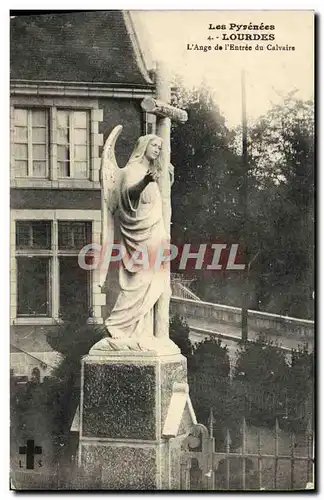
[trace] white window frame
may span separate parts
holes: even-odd
[[[90,189],[100,189],[99,173],[101,164],[100,148],[103,144],[103,134],[99,132],[99,124],[103,119],[103,109],[100,109],[98,99],[93,98],[73,97],[55,97],[43,96],[39,97],[32,95],[15,95],[11,97],[10,113],[11,117],[10,125],[11,129],[10,139],[11,143],[11,154],[10,185],[14,188],[35,188]],[[49,109],[49,131],[48,174],[47,178],[34,177],[30,176],[24,177],[16,177],[14,150],[15,137],[14,132],[14,108],[33,109],[31,108],[45,109]],[[57,134],[56,130],[57,109],[64,109],[72,111],[86,111],[88,114],[88,138],[89,142],[87,168],[87,178],[58,177],[57,150]]]
[[[156,134],[156,116],[152,114],[144,112],[143,111],[144,117],[144,135],[151,134]]]
[[[40,106],[38,108],[34,107],[15,106],[15,109],[22,109],[27,111],[27,172],[27,176],[20,176],[16,178],[24,179],[28,178],[45,180],[49,178],[49,169],[50,147],[50,138],[51,128],[49,123],[49,119],[50,113],[48,107]],[[32,129],[32,112],[35,110],[41,110],[46,112],[46,124],[45,128],[46,132],[45,153],[45,167],[46,169],[44,177],[33,177],[33,160],[34,162],[32,151],[33,153]],[[26,144],[25,142],[17,142],[14,138],[14,144]],[[15,158],[14,163],[15,165]]]
[[[59,108],[52,106],[51,108],[42,106],[38,107],[23,107],[15,106],[14,109],[21,109],[27,111],[27,172],[27,176],[23,176],[19,178],[48,179],[53,179],[53,172],[58,172],[58,165],[59,161],[57,155],[53,153],[59,144],[57,140],[58,131],[57,124],[57,111],[66,111],[68,119],[69,141],[66,146],[68,147],[70,156],[69,163],[70,175],[59,177],[58,174],[54,176],[60,179],[64,179],[80,181],[90,181],[91,136],[90,132],[91,128],[91,118],[89,109],[69,108]],[[46,140],[45,147],[46,173],[44,177],[37,177],[33,176],[33,159],[32,152],[33,148],[32,135],[32,113],[36,110],[41,110],[46,112]],[[87,155],[86,159],[87,171],[87,176],[84,178],[75,178],[75,165],[74,150],[75,142],[74,135],[75,135],[74,112],[78,111],[82,111],[86,113],[86,133],[87,141],[85,145],[87,146]],[[26,143],[20,143],[15,141],[15,144],[26,144]]]
[[[88,221],[92,222],[92,239],[93,243],[100,243],[101,215],[101,210],[68,210],[64,209],[50,210],[38,210],[18,209],[11,211],[11,260],[10,264],[11,272],[11,287],[10,316],[11,324],[16,325],[50,325],[55,324],[61,321],[59,314],[59,258],[63,256],[68,256],[77,255],[77,252],[66,251],[58,249],[58,221]],[[17,316],[17,296],[18,290],[16,257],[29,255],[34,256],[42,255],[51,257],[50,302],[51,317],[37,316],[39,317]],[[51,243],[51,249],[34,251],[16,249],[16,220],[47,220],[52,222]],[[102,312],[101,310],[106,301],[105,295],[101,293],[99,285],[99,274],[95,271],[90,272],[90,286],[89,295],[93,315],[88,321],[92,323],[103,324]]]
[[[69,164],[70,168],[70,176],[61,176],[63,177],[57,175],[58,179],[64,179],[80,181],[86,180],[84,181],[90,180],[90,176],[91,140],[91,136],[90,132],[91,128],[91,118],[89,109],[67,108],[62,108],[52,107],[52,113],[56,115],[58,111],[66,111],[68,114],[68,126],[70,133],[68,145],[70,156]],[[74,112],[81,111],[86,112],[87,116],[86,118],[87,122],[86,130],[87,134],[87,156],[86,160],[87,168],[87,174],[86,178],[75,178],[75,160],[74,156],[75,137]],[[56,156],[56,165],[53,165],[53,170],[58,170],[58,164],[59,162]],[[57,124],[55,129],[50,130],[50,133],[57,133]],[[59,145],[58,141],[56,141],[56,145]]]
[[[48,273],[49,277],[47,295],[49,303],[49,315],[44,315],[38,316],[45,319],[51,317],[52,313],[52,289],[51,270],[53,266],[53,225],[51,225],[51,237],[50,248],[44,248],[40,249],[36,248],[15,248],[16,268],[17,268],[16,275],[16,281],[18,285],[18,266],[17,262],[19,258],[34,258],[41,257],[48,259]],[[17,309],[17,318],[29,318],[34,317],[31,315],[18,315],[18,306]],[[17,307],[18,305],[18,288],[17,290]],[[31,220],[27,220],[34,223],[35,219]],[[30,232],[29,237],[31,241],[31,230]],[[15,226],[17,232],[17,223]],[[47,221],[50,223],[52,221]]]

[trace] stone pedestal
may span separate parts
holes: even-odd
[[[189,433],[196,420],[188,394],[186,358],[179,354],[160,356],[149,352],[113,351],[100,355],[87,355],[82,361],[81,384],[81,396],[79,422],[79,463],[87,473],[92,474],[99,468],[101,476],[101,489],[158,490],[163,489],[180,490],[180,448],[182,439]]]

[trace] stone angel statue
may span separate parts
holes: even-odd
[[[121,256],[119,275],[120,292],[110,316],[105,321],[107,336],[91,348],[90,354],[100,354],[108,350],[133,350],[163,352],[170,354],[179,352],[177,346],[168,338],[160,339],[154,330],[154,308],[162,294],[166,292],[166,284],[170,286],[165,274],[170,270],[162,265],[156,266],[156,257],[169,241],[169,232],[164,224],[161,195],[158,183],[161,167],[159,161],[162,145],[162,139],[152,134],[139,137],[132,154],[124,168],[118,167],[115,155],[115,144],[122,130],[122,125],[115,127],[107,139],[103,151],[101,169],[102,207],[102,250],[114,242],[114,218],[117,217],[121,236],[120,246]],[[107,266],[103,266],[100,278],[101,287],[106,280]],[[173,167],[169,165],[170,181],[173,182]],[[147,257],[139,263],[138,256]]]

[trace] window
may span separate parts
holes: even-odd
[[[62,178],[67,177],[82,179],[87,179],[89,175],[88,171],[89,157],[89,122],[88,115],[86,111],[59,110],[57,112],[57,122],[58,142],[57,146],[58,168],[58,177]]]
[[[31,177],[48,178],[49,141],[49,126],[48,128],[49,117],[48,110],[44,109],[29,109],[15,108],[14,113],[14,145],[15,173],[17,177]]]
[[[29,109],[25,108],[14,108],[14,143],[15,177],[52,178],[60,178],[89,179],[90,149],[90,116],[89,111],[51,108],[42,109],[38,108]]]
[[[78,253],[83,246],[91,242],[92,223],[88,221],[72,221],[16,220],[17,296],[17,317],[58,317],[77,310],[81,314],[90,314],[91,302],[91,272],[80,268],[78,264]]]
[[[59,280],[60,284],[59,309],[59,313],[62,318],[76,313],[83,315],[89,315],[90,311],[90,277],[89,272],[81,268],[78,264],[78,260],[76,256],[60,256],[59,261]]]
[[[16,221],[16,248],[20,249],[35,248],[43,249],[47,249],[51,248],[51,221]]]
[[[85,315],[90,309],[90,279],[89,281],[90,274],[79,266],[77,256],[80,250],[86,245],[91,242],[91,223],[80,221],[58,221],[58,249],[60,257],[59,259],[60,285],[60,306],[59,313],[63,317],[76,310]],[[73,301],[70,300],[73,296]]]
[[[51,312],[50,307],[50,269],[51,257],[50,253],[51,243],[51,221],[16,221],[16,242],[17,264],[17,312],[18,316],[49,316]]]
[[[50,312],[49,303],[50,305],[49,294],[49,269],[50,259],[45,257],[34,257],[30,258],[26,257],[17,257],[18,293],[18,303],[17,312],[18,316],[49,316]]]
[[[156,116],[148,113],[144,113],[144,134],[154,134],[156,131]]]
[[[87,222],[65,221],[58,221],[58,246],[59,250],[75,250],[80,251],[82,247],[90,243],[91,243],[91,223]]]

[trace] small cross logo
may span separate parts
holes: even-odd
[[[42,454],[42,448],[39,446],[35,446],[34,441],[35,440],[27,440],[27,444],[25,446],[19,447],[19,454],[22,455],[26,455],[27,459],[26,460],[26,469],[34,469],[34,459],[35,455],[39,455]]]

